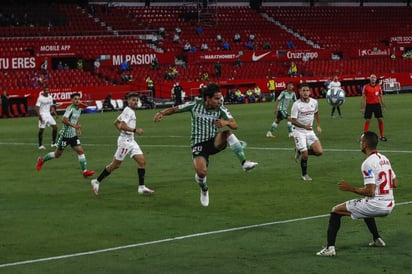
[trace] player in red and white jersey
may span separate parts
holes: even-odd
[[[392,168],[388,158],[377,151],[378,135],[370,131],[366,131],[362,136],[360,142],[361,151],[366,154],[366,159],[362,164],[361,169],[363,177],[364,186],[360,188],[352,186],[345,181],[338,182],[339,190],[352,192],[365,197],[360,199],[355,199],[349,200],[334,207],[330,215],[327,236],[327,247],[317,253],[318,256],[336,256],[335,245],[338,230],[339,230],[342,216],[351,216],[352,219],[363,219],[372,235],[373,241],[369,243],[369,246],[383,247],[386,245],[380,236],[375,221],[375,217],[383,217],[389,215],[392,211],[395,205],[393,189],[397,187],[397,182],[395,173]]]

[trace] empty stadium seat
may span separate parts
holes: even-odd
[[[98,112],[103,112],[103,102],[101,100],[97,100],[95,101],[96,107]]]

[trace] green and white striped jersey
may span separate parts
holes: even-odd
[[[283,90],[279,95],[277,99],[278,102],[279,100],[279,105],[278,110],[281,111],[285,111],[286,113],[288,112],[288,108],[291,102],[295,102],[297,99],[295,92],[291,92],[290,94],[287,90]]]
[[[74,105],[71,105],[67,107],[63,117],[65,117],[73,124],[77,124],[79,118],[81,114],[81,109],[80,109]],[[63,125],[59,133],[62,137],[69,138],[75,137],[77,134],[76,129],[70,126],[63,124]]]
[[[217,126],[214,124],[217,119],[229,120],[233,117],[229,111],[224,106],[220,106],[217,110],[214,109],[210,110],[206,109],[204,100],[200,98],[196,98],[194,101],[183,104],[178,106],[179,112],[191,112],[191,146],[194,146],[196,144],[207,141],[213,138],[217,134],[218,130]]]

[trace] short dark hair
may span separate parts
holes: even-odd
[[[72,93],[70,96],[71,100],[72,99],[76,96],[82,97],[80,96],[82,95],[78,92],[74,92],[76,93]]]
[[[310,88],[310,85],[307,83],[301,83],[299,86],[300,89],[304,87],[306,87]]]
[[[201,88],[200,92],[203,99],[210,98],[214,97],[215,94],[219,92],[220,92],[220,86],[215,83],[210,83],[205,86]]]
[[[128,94],[127,92],[126,99],[128,100],[130,98],[135,97],[139,98],[139,94],[135,92],[129,92]]]
[[[379,140],[378,135],[374,132],[370,131],[366,131],[365,133],[364,131],[363,138],[364,142],[366,143],[369,149],[375,149],[377,148],[378,140]]]

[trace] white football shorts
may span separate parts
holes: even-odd
[[[365,198],[360,199],[354,199],[346,201],[346,206],[348,211],[351,212],[351,219],[359,219],[373,217],[382,217],[386,216],[390,214],[396,203],[392,200],[384,200]]]
[[[40,114],[41,116],[43,121],[38,120],[38,127],[42,129],[43,129],[47,126],[52,126],[56,125],[56,121],[55,120],[50,113],[42,113]]]
[[[293,133],[294,138],[296,146],[296,149],[301,152],[307,150],[309,146],[311,146],[314,142],[318,140],[318,138],[314,132],[313,130],[294,130]]]
[[[135,155],[139,155],[143,153],[140,147],[134,139],[133,137],[125,137],[119,136],[117,142],[117,149],[114,156],[116,160],[123,161],[128,153],[129,154],[132,159]]]

